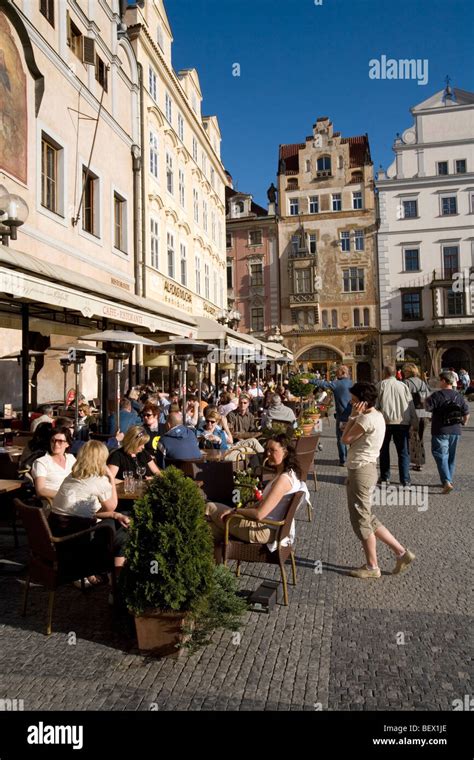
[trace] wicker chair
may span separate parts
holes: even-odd
[[[234,462],[227,461],[213,462],[206,462],[202,460],[176,461],[172,464],[177,467],[187,476],[200,483],[201,488],[204,496],[208,501],[219,502],[230,506],[234,503],[232,499],[234,488]]]
[[[304,493],[300,491],[293,495],[284,520],[278,521],[267,519],[254,521],[277,528],[276,535],[277,549],[271,553],[265,544],[247,543],[234,538],[230,534],[230,528],[232,521],[241,519],[238,511],[229,515],[225,518],[225,532],[223,548],[223,561],[225,565],[231,560],[237,560],[236,575],[240,575],[240,562],[254,562],[279,565],[280,569],[283,588],[284,604],[288,606],[288,591],[285,564],[289,558],[291,562],[293,585],[296,585],[296,568],[295,557],[292,545],[282,546],[282,540],[289,536],[291,527],[296,511],[304,497]]]
[[[112,577],[113,591],[115,595],[115,581],[113,544],[114,536],[113,529],[108,525],[101,523],[87,529],[62,537],[56,537],[52,535],[44,510],[36,506],[30,506],[15,498],[15,504],[26,531],[31,555],[24,593],[22,614],[26,615],[28,597],[30,582],[42,584],[49,590],[48,610],[46,634],[50,636],[52,629],[52,618],[55,592],[58,587],[88,576],[110,572]],[[89,538],[94,533],[106,529],[104,546],[94,547],[94,551],[88,551],[90,545]]]

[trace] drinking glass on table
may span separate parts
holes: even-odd
[[[137,464],[136,471],[138,478],[138,491],[141,493],[143,490],[144,478],[146,474],[147,469],[146,466],[138,465]]]
[[[133,475],[134,475],[133,471],[125,471],[123,472],[124,484],[124,493],[131,493],[133,490]]]

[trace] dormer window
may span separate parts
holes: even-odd
[[[241,201],[236,201],[234,204],[234,214],[235,216],[239,216],[244,213],[245,207],[244,208],[244,203]]]
[[[160,26],[158,26],[157,29],[157,41],[158,45],[163,52],[164,52],[164,45],[163,32]]]
[[[331,176],[331,156],[323,156],[317,159],[317,176]]]

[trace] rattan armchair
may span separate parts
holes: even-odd
[[[280,521],[254,518],[256,522],[277,528],[275,539],[278,548],[272,553],[265,544],[243,542],[231,536],[230,528],[233,521],[242,519],[238,511],[232,513],[225,517],[225,531],[223,547],[223,561],[226,566],[229,560],[237,560],[237,565],[236,573],[239,577],[241,562],[252,562],[279,565],[283,588],[284,604],[288,606],[288,591],[285,564],[290,558],[292,569],[292,577],[293,585],[296,585],[296,565],[293,544],[281,545],[284,539],[289,538],[291,527],[296,511],[304,497],[304,492],[300,491],[293,495],[284,520]]]
[[[22,615],[26,615],[30,582],[39,583],[49,590],[49,595],[46,634],[51,634],[53,608],[56,589],[60,586],[85,577],[98,574],[111,573],[113,590],[115,593],[114,551],[113,548],[114,532],[112,527],[101,522],[84,530],[62,537],[53,537],[44,509],[26,504],[15,498],[15,504],[26,531],[31,555],[28,568],[23,600]],[[89,537],[99,531],[106,531],[103,544],[92,545]]]

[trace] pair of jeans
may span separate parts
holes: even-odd
[[[410,428],[409,425],[395,425],[387,424],[386,431],[380,454],[380,463],[381,481],[390,481],[390,444],[392,437],[397,451],[398,459],[399,478],[402,485],[406,485],[410,484],[409,432]]]
[[[345,464],[347,457],[347,446],[341,442],[341,439],[344,431],[340,429],[341,418],[335,415],[336,427],[336,438],[340,464]]]
[[[454,478],[456,450],[460,436],[459,434],[441,434],[432,436],[432,453],[437,465],[441,481],[443,485],[447,482],[452,483]]]

